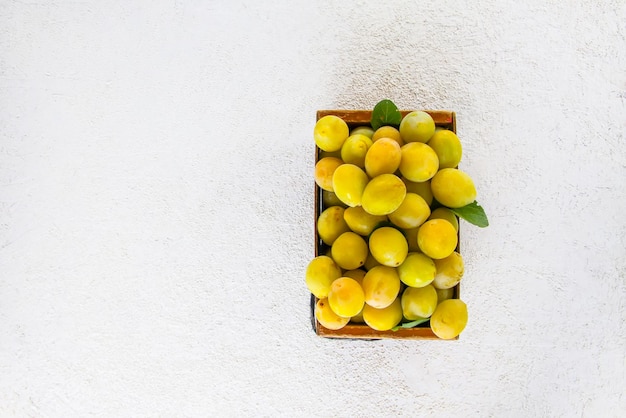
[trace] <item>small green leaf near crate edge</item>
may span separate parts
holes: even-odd
[[[413,328],[423,323],[427,322],[431,319],[429,318],[422,318],[424,319],[417,320],[410,322],[398,325],[398,326],[392,328],[392,331],[396,331],[400,329],[401,328]]]
[[[483,208],[475,201],[467,205],[459,208],[448,208],[455,214],[466,221],[472,224],[483,228],[488,226],[489,224],[487,216]]]
[[[372,111],[371,124],[372,128],[375,130],[383,126],[391,126],[398,127],[402,119],[402,115],[397,107],[391,100],[386,99],[377,103]]]

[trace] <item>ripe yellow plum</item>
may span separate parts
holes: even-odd
[[[438,304],[430,319],[431,330],[441,339],[451,339],[455,338],[463,331],[467,324],[468,318],[468,313],[466,304],[459,299],[448,299]]]
[[[404,177],[401,178],[405,185],[408,193],[415,193],[421,196],[426,202],[430,206],[433,201],[433,196],[430,184],[430,180],[422,182],[413,182],[409,180]]]
[[[458,241],[457,231],[451,223],[443,219],[433,219],[426,222],[419,227],[418,234],[418,245],[421,251],[432,259],[441,259],[447,257],[456,249]]]
[[[421,252],[418,245],[417,236],[419,230],[419,226],[418,228],[404,229],[403,230],[404,233],[408,243],[409,252]]]
[[[428,142],[428,145],[434,150],[438,157],[439,161],[439,168],[453,168],[457,167],[462,157],[462,146],[460,140],[454,132],[445,129],[443,130],[436,131]]]
[[[406,195],[406,187],[400,178],[392,174],[381,174],[368,182],[362,194],[361,204],[365,211],[373,215],[388,215],[397,209],[403,201]]]
[[[401,146],[405,144],[401,137],[399,130],[391,126],[383,126],[376,130],[371,138],[373,143],[382,138],[388,138],[392,139],[397,142]]]
[[[352,278],[346,277],[340,277],[331,284],[328,296],[328,302],[333,312],[339,316],[346,318],[350,318],[360,313],[364,305],[364,293],[360,284]]]
[[[332,180],[335,170],[344,163],[341,159],[332,157],[326,157],[321,159],[317,162],[315,166],[314,179],[318,186],[324,190],[332,192],[333,190]]]
[[[363,308],[363,318],[366,324],[375,330],[382,331],[386,331],[391,329],[400,323],[403,315],[400,299],[396,298],[392,304],[382,309],[378,309],[366,304]]]
[[[374,131],[371,127],[367,126],[360,126],[355,128],[350,131],[350,135],[352,135],[361,134],[366,136],[371,139],[372,139],[374,132]]]
[[[333,185],[333,190],[339,199],[348,206],[353,207],[360,206],[364,190],[368,183],[369,179],[366,173],[362,169],[355,165],[351,164],[342,164],[341,166],[337,167],[333,175],[332,181]]]
[[[332,259],[336,262],[337,265],[343,269],[348,270],[356,269],[364,265],[368,255],[368,245],[364,239],[359,235],[353,232],[345,232],[336,238],[332,245],[331,250]]]
[[[438,303],[440,303],[444,301],[445,300],[452,299],[454,296],[454,288],[442,289],[435,288],[438,298]]]
[[[406,193],[405,198],[399,207],[393,212],[388,215],[389,220],[398,227],[405,229],[417,228],[427,220],[431,213],[429,206],[422,197],[414,193]]]
[[[310,292],[319,299],[326,298],[330,289],[332,282],[341,276],[341,268],[334,262],[332,258],[324,255],[321,255],[310,261],[306,269],[305,282]]]
[[[407,180],[415,182],[424,182],[431,179],[436,174],[439,167],[438,157],[434,150],[427,145],[420,142],[412,142],[404,145],[401,149],[401,161],[399,167],[400,172]]]
[[[346,122],[342,119],[333,115],[328,115],[319,119],[316,123],[314,129],[314,139],[316,144],[321,150],[330,152],[340,150],[344,142],[349,137],[349,128]]]
[[[326,245],[332,245],[336,238],[345,232],[351,231],[344,219],[344,211],[345,209],[339,206],[331,206],[323,211],[318,218],[317,225],[318,235]]]
[[[355,134],[348,137],[341,148],[341,159],[346,163],[355,165],[361,168],[365,168],[365,157],[372,144],[372,140],[368,137],[362,134]]]
[[[373,143],[370,147],[364,159],[365,170],[370,177],[373,178],[382,174],[392,174],[396,172],[401,162],[402,153],[400,145],[392,139],[388,138],[381,138]]]
[[[438,171],[431,181],[431,188],[435,199],[443,205],[450,208],[459,208],[469,204],[476,200],[477,193],[472,179],[468,174],[460,170],[453,168],[445,168]]]
[[[322,190],[322,201],[323,207],[338,206],[345,208],[347,207],[336,195],[335,193],[330,191],[324,190]]]
[[[437,271],[433,283],[436,288],[443,289],[447,289],[452,288],[460,282],[464,273],[464,262],[462,256],[456,251],[447,257],[439,260],[434,261]]]
[[[375,259],[371,253],[370,251],[368,254],[368,256],[363,267],[368,271],[377,266],[382,265]]]
[[[408,244],[403,234],[393,227],[381,227],[372,232],[369,238],[369,249],[373,257],[382,265],[392,267],[397,267],[403,263],[408,253]]]
[[[399,129],[402,138],[405,143],[414,142],[426,143],[431,138],[435,131],[435,124],[433,118],[427,113],[423,111],[413,111],[404,116],[400,124]]]
[[[459,227],[459,222],[457,216],[449,209],[444,207],[440,207],[434,210],[433,210],[429,218],[429,219],[444,219],[450,222],[458,233]]]
[[[419,288],[426,286],[432,283],[436,274],[436,265],[434,261],[423,253],[412,252],[407,255],[405,260],[398,268],[399,279],[408,286]]]
[[[407,287],[404,291],[401,298],[401,303],[404,317],[410,320],[414,320],[431,317],[436,308],[438,299],[436,290],[431,284],[420,288]]]
[[[360,324],[364,323],[363,314],[363,308],[358,314],[350,318],[350,322]]]
[[[361,205],[357,207],[347,208],[343,215],[346,223],[351,230],[356,233],[363,236],[368,236],[374,229],[380,223],[387,220],[387,217],[383,215],[373,215],[366,212]]]
[[[343,328],[350,320],[350,318],[341,317],[334,313],[335,312],[331,309],[327,298],[317,300],[315,308],[315,317],[320,324],[326,328],[332,330],[337,330]]]
[[[366,273],[366,271],[362,269],[355,269],[353,270],[349,270],[345,271],[342,275],[342,277],[349,277],[355,280],[360,284],[362,285],[363,279]]]
[[[367,272],[363,279],[362,285],[365,297],[365,303],[375,308],[381,309],[387,307],[397,298],[400,291],[400,280],[397,272],[395,268],[384,266],[377,266]]]

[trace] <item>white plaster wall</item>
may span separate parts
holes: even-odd
[[[0,417],[393,417],[613,417],[626,415],[626,19],[625,1],[481,1],[465,6],[456,1],[266,1],[5,1],[0,1]],[[312,131],[317,108],[370,108],[381,98],[392,98],[401,108],[455,109],[466,154],[461,166],[477,181],[479,198],[492,224],[485,230],[462,224],[462,243],[466,265],[462,294],[469,307],[470,321],[459,342],[341,341],[318,339],[311,330],[304,270],[313,253]]]

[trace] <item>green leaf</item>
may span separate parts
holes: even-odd
[[[463,219],[470,223],[480,227],[487,227],[489,224],[486,214],[483,208],[475,201],[467,205],[459,208],[448,208],[458,216]]]
[[[371,120],[371,125],[374,130],[376,130],[382,126],[386,126],[387,125],[391,126],[398,127],[402,119],[402,116],[396,105],[390,100],[385,99],[376,104],[373,110]]]
[[[399,325],[393,328],[392,327],[392,331],[396,331],[400,329],[401,328],[413,328],[424,323],[429,321],[431,319],[429,318],[425,318],[421,319]]]

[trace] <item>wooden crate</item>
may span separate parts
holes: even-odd
[[[421,326],[408,329],[400,329],[396,331],[377,331],[364,324],[356,324],[350,323],[341,329],[337,330],[331,330],[324,327],[315,319],[314,311],[317,298],[311,294],[311,315],[313,328],[317,335],[328,338],[367,339],[373,340],[382,339],[439,339],[432,331],[427,323]],[[336,115],[345,121],[351,129],[361,126],[370,126],[372,111],[364,110],[318,110],[316,121],[327,115]],[[322,190],[315,183],[315,218],[314,222],[315,240],[315,256],[323,254],[328,247],[319,238],[317,230],[317,220],[320,214],[324,209],[322,199]],[[456,133],[456,116],[454,112],[442,110],[426,110],[432,116],[436,126],[451,130]],[[460,285],[456,284],[453,298],[460,298]],[[319,159],[320,149],[316,147],[315,158],[315,164]],[[411,111],[401,111],[403,117]],[[456,251],[460,252],[460,239]]]

